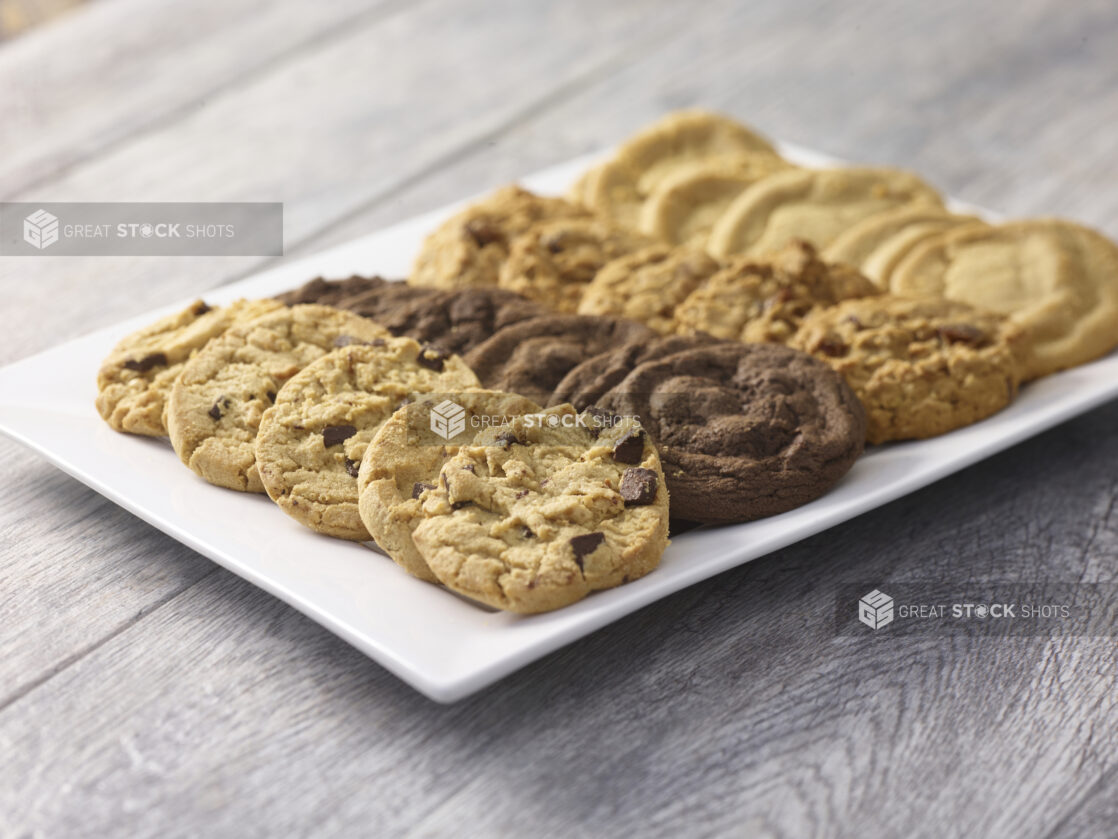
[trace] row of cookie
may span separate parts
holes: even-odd
[[[495,607],[533,613],[566,605],[593,590],[635,579],[656,567],[667,541],[668,495],[655,447],[631,419],[604,424],[565,405],[545,411],[523,396],[486,391],[458,356],[388,332],[367,318],[323,305],[244,301],[214,309],[200,302],[124,339],[101,367],[98,406],[115,428],[146,414],[145,434],[165,429],[182,461],[211,484],[238,490],[267,493],[284,512],[316,531],[339,538],[376,541],[405,570]],[[431,412],[438,399],[419,396],[433,391],[452,395],[464,426],[454,446],[431,432]],[[400,285],[361,279],[361,287],[377,286],[382,302]]]
[[[822,495],[842,477],[862,450],[866,433],[865,416],[855,396],[826,365],[800,352],[777,346],[749,346],[704,335],[662,337],[645,325],[623,318],[546,313],[505,323],[487,338],[471,347],[462,340],[466,332],[477,337],[481,320],[493,326],[496,317],[478,318],[475,313],[485,305],[521,315],[526,312],[498,288],[447,292],[430,290],[393,314],[373,302],[392,288],[378,288],[379,279],[332,281],[316,280],[282,297],[288,302],[325,301],[365,313],[379,312],[391,330],[415,329],[419,323],[440,324],[447,344],[466,349],[463,359],[487,389],[520,394],[549,406],[572,404],[578,409],[601,408],[620,415],[639,416],[664,459],[673,517],[702,522],[741,522],[786,511]],[[443,344],[439,336],[424,332],[424,336]]]
[[[783,159],[769,141],[737,121],[723,115],[693,109],[669,114],[625,140],[609,159],[582,174],[567,197],[622,228],[639,231],[666,243],[692,245],[721,258],[736,254],[763,255],[784,245],[793,236],[821,247],[835,240],[838,257],[844,260],[863,238],[861,223],[885,214],[906,213],[907,231],[891,243],[892,257],[915,243],[917,237],[948,226],[978,221],[947,212],[937,191],[912,173],[881,167],[814,170],[798,167]],[[876,277],[879,265],[874,264],[870,275]],[[876,263],[886,262],[883,253]]]

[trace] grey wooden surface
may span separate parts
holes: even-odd
[[[1114,638],[837,637],[832,622],[837,589],[849,582],[1045,580],[1115,582],[1118,577],[1118,404],[1111,404],[856,521],[665,599],[450,708],[432,704],[301,615],[198,556],[8,441],[0,439],[0,836],[560,836],[651,835],[1080,837],[1114,835],[1118,818],[1118,670]],[[1013,214],[1062,213],[1118,233],[1118,9],[1110,0],[905,3],[755,2],[452,2],[448,0],[300,2],[101,0],[0,47],[0,200],[283,200],[289,254],[304,254],[614,141],[667,109],[696,103],[724,109],[776,136],[842,156],[915,168],[954,195]],[[232,280],[267,264],[267,259],[44,258],[0,260],[5,314],[0,361],[14,360],[96,327]]]

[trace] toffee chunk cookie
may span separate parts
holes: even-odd
[[[257,469],[266,492],[284,512],[317,532],[344,539],[365,540],[371,538],[358,513],[358,472],[366,447],[381,426],[405,400],[416,394],[435,391],[452,393],[477,386],[478,380],[459,357],[408,338],[387,338],[340,348],[309,364],[282,386],[273,405],[262,417],[254,446]]]
[[[868,419],[867,441],[873,443],[935,436],[986,418],[1005,407],[1016,394],[1025,345],[1023,333],[1000,316],[947,300],[902,298],[883,296],[849,301],[813,313],[806,318],[791,343],[825,361],[849,383],[865,407]]]
[[[187,362],[171,392],[166,415],[169,435],[176,453],[187,466],[212,484],[242,491],[264,492],[255,461],[254,442],[263,412],[272,406],[282,385],[307,365],[338,347],[390,337],[387,331],[366,318],[329,307],[310,304],[277,310],[247,323],[230,328]]]
[[[658,337],[646,342],[634,342],[606,351],[587,360],[572,369],[557,385],[550,399],[549,405],[569,403],[579,410],[584,410],[597,404],[607,392],[616,386],[634,369],[641,364],[687,350],[723,342],[711,335],[700,334],[691,336],[671,335]]]
[[[516,416],[540,411],[540,406],[525,397],[475,389],[449,395],[420,396],[399,409],[385,422],[366,449],[357,480],[359,513],[362,521],[379,547],[411,575],[434,583],[437,579],[416,549],[411,535],[421,519],[421,498],[425,489],[435,488],[444,464],[458,452],[459,444],[471,441],[484,424],[500,424]],[[448,437],[433,431],[432,414],[449,410],[457,416],[460,410],[462,430]]]
[[[883,289],[888,290],[890,274],[902,258],[915,247],[930,238],[947,230],[967,225],[982,225],[981,220],[974,216],[956,215],[934,205],[918,204],[887,211],[869,217],[842,232],[827,247],[822,256],[829,262],[843,262],[854,266]]]
[[[595,590],[606,589],[643,576],[656,568],[668,541],[668,494],[656,449],[632,419],[604,422],[602,415],[579,414],[569,404],[512,419],[505,427],[484,429],[446,461],[434,486],[419,489],[420,520],[412,533],[416,549],[439,581],[454,591],[495,608],[524,613],[546,612],[574,603]]]
[[[641,364],[597,403],[602,410],[637,417],[659,450],[671,499],[673,517],[699,522],[741,522],[785,512],[822,496],[847,472],[863,449],[866,430],[865,412],[848,385],[826,365],[801,352],[781,345],[724,343],[680,352]]]
[[[770,259],[765,261],[743,256],[732,258],[724,267],[695,289],[675,310],[675,329],[682,334],[706,333],[724,339],[751,342],[787,343],[805,316],[816,307],[832,305],[842,300],[881,294],[876,285],[848,265],[824,263],[807,242],[792,242]]]
[[[851,168],[822,170],[795,170],[775,173],[761,180],[741,193],[724,212],[711,231],[708,250],[716,257],[723,258],[736,254],[761,255],[775,251],[793,239],[805,239],[818,248],[824,247],[853,224],[880,212],[916,202],[922,202],[940,206],[942,202],[937,192],[918,177],[910,173],[888,168]]]
[[[644,202],[640,210],[639,225],[642,232],[671,244],[688,244],[705,248],[710,232],[716,222],[738,195],[765,176],[793,167],[787,161],[768,153],[740,153],[733,155],[717,156],[681,166],[661,181]]]
[[[1023,373],[1026,381],[1098,358],[1118,346],[1118,246],[1102,235],[1076,223],[1053,219],[1037,219],[994,226],[970,226],[947,231],[915,248],[897,267],[890,279],[892,292],[909,296],[934,295],[1003,314],[1030,334],[1031,344]]]
[[[573,218],[541,222],[512,241],[508,257],[501,269],[498,282],[500,287],[537,301],[561,312],[576,312],[584,290],[601,268],[609,261],[654,244],[654,240],[600,219]]]
[[[512,184],[499,190],[489,197],[450,218],[426,238],[408,281],[409,285],[448,289],[496,286],[501,266],[508,257],[510,241],[540,221],[589,216],[587,210],[564,199],[539,196]]]
[[[578,308],[579,314],[624,317],[641,322],[661,333],[671,333],[675,327],[675,308],[691,293],[720,268],[718,263],[699,249],[657,245],[609,262],[597,273],[584,292]]]
[[[721,115],[698,110],[687,110],[671,114],[642,130],[623,143],[611,160],[594,168],[581,188],[582,199],[588,207],[619,224],[632,229],[639,229],[642,204],[658,185],[679,168],[713,156],[741,153],[778,157],[769,142],[736,121]]]
[[[164,318],[122,339],[103,362],[97,375],[98,395],[95,404],[100,415],[114,430],[148,436],[167,436],[164,412],[172,387],[190,356],[235,323],[244,322],[279,308],[281,304],[268,300],[240,300],[228,306],[212,308],[199,299],[179,313]]]
[[[635,342],[646,342],[656,336],[656,332],[632,320],[577,315],[562,315],[531,319],[503,328],[464,357],[486,388],[525,395],[546,404],[554,389],[568,372],[582,362],[607,350]]]

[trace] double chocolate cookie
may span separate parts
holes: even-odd
[[[742,522],[787,511],[823,495],[847,472],[863,449],[866,430],[865,411],[850,387],[826,365],[801,352],[780,345],[724,343],[692,349],[642,364],[597,402],[599,407],[618,415],[636,416],[659,449],[675,517],[701,522]]]
[[[465,361],[478,376],[484,386],[490,389],[522,394],[542,402],[548,402],[553,391],[567,373],[583,362],[607,350],[633,343],[645,343],[656,337],[656,332],[643,325],[631,320],[590,316],[566,315],[535,318],[503,328],[465,356]]]
[[[664,336],[645,342],[632,342],[606,351],[583,362],[571,370],[553,390],[550,405],[569,403],[582,410],[597,404],[607,392],[617,385],[640,364],[687,350],[719,343],[719,339],[703,334],[690,336]]]

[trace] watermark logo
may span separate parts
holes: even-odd
[[[894,620],[894,599],[879,590],[875,589],[861,598],[858,605],[858,615],[860,621],[874,630],[884,627]]]
[[[445,440],[451,439],[464,431],[466,424],[466,412],[464,408],[451,400],[447,399],[431,409],[430,418],[430,429]]]
[[[23,227],[23,240],[34,247],[41,250],[46,248],[58,241],[59,237],[59,218],[43,209],[39,209],[24,218]]]

